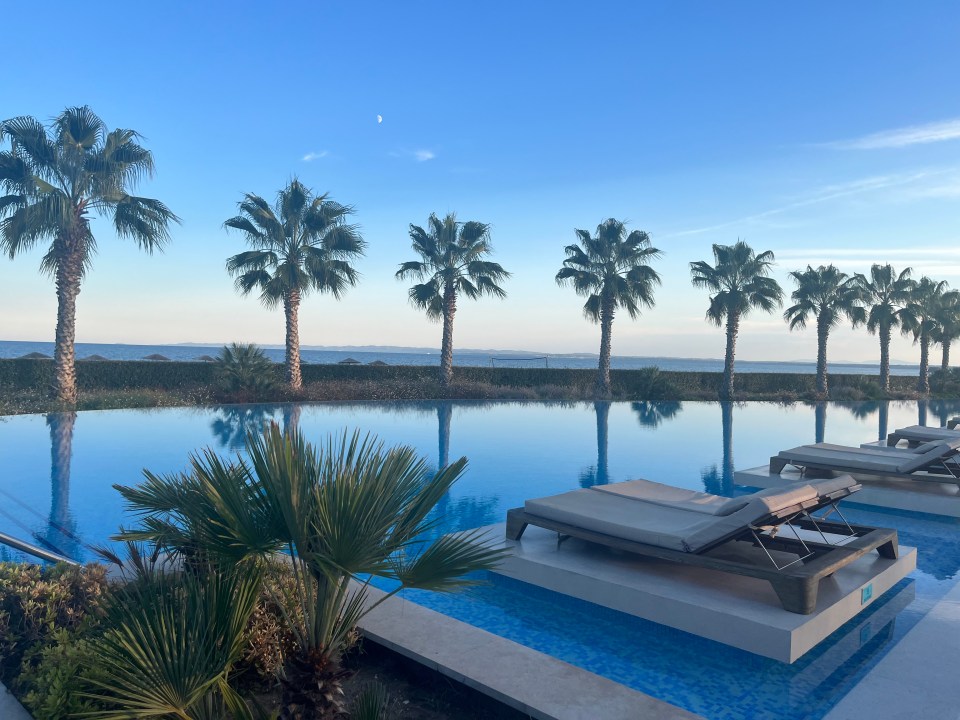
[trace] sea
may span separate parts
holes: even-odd
[[[140,360],[156,355],[175,361],[203,361],[218,355],[223,346],[183,345],[153,345],[76,343],[76,359],[81,360],[95,355],[110,360]],[[507,351],[454,351],[454,364],[459,366],[564,368],[591,369],[597,367],[597,355],[552,355]],[[345,350],[301,347],[301,361],[306,364],[335,364],[350,360],[362,365],[378,361],[390,365],[439,366],[440,351],[404,351],[392,349]],[[617,356],[611,358],[612,369],[638,369],[652,367],[670,371],[705,372],[722,372],[723,359]],[[780,362],[737,359],[736,370],[740,373],[780,373],[815,374],[815,362]],[[0,341],[0,359],[20,358],[33,352],[53,357],[54,342]],[[830,363],[830,371],[835,374],[879,374],[878,364],[864,363]],[[918,365],[891,364],[891,375],[913,375],[918,373]],[[263,352],[275,362],[284,362],[284,349],[277,347],[265,347]]]

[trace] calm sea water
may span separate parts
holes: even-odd
[[[140,345],[76,343],[76,355],[79,360],[95,354],[113,360],[139,360],[158,353],[172,360],[185,361],[200,360],[204,355],[214,357],[221,351],[219,346]],[[545,360],[538,356],[500,355],[461,353],[455,352],[454,364],[464,366],[538,367],[594,369],[597,365],[597,358],[578,356],[549,355]],[[378,360],[393,365],[439,366],[439,353],[389,352],[364,352],[302,349],[301,354],[303,363],[320,364],[333,364],[351,357],[364,364]],[[685,358],[612,356],[611,365],[614,369],[637,369],[654,366],[662,370],[681,371],[720,372],[723,368],[723,359],[697,359]],[[774,362],[737,360],[737,371],[745,373],[782,373],[815,374],[816,367],[814,362]],[[16,358],[37,352],[53,356],[53,342],[0,341],[0,358]],[[835,363],[830,366],[831,372],[853,374],[878,374],[878,365],[868,364]],[[891,365],[891,375],[916,375],[919,367],[911,365]],[[284,350],[276,348],[266,348],[265,353],[276,362],[284,362]]]
[[[441,401],[425,403],[363,403],[105,411],[7,417],[0,420],[0,530],[84,560],[122,524],[131,524],[112,483],[137,484],[145,467],[158,474],[184,471],[190,453],[207,445],[226,455],[239,450],[245,431],[269,420],[298,425],[313,440],[340,429],[356,427],[377,433],[385,442],[410,444],[436,465],[465,455],[469,460],[467,472],[440,505],[447,530],[479,527],[504,521],[506,510],[529,498],[596,484],[641,477],[729,496],[749,490],[733,484],[733,470],[764,464],[777,450],[817,440],[853,445],[883,436],[892,428],[915,424],[939,425],[960,412],[960,403],[912,402],[803,404],[747,403],[502,403]],[[797,663],[785,665],[642,620],[492,575],[489,584],[471,592],[450,596],[410,591],[408,598],[715,720],[756,719],[799,720],[821,718],[960,578],[960,521],[904,513],[882,513],[848,503],[845,513],[853,522],[898,528],[901,543],[919,548],[917,571]],[[0,557],[16,559],[16,554],[0,551]]]

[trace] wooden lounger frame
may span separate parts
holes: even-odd
[[[800,614],[810,614],[815,610],[820,580],[875,549],[882,558],[895,559],[899,556],[897,530],[833,522],[820,518],[810,519],[805,507],[797,506],[784,512],[764,518],[751,526],[740,529],[693,553],[664,548],[589,530],[528,513],[524,508],[514,508],[507,512],[506,538],[516,541],[520,540],[527,526],[532,525],[555,531],[562,536],[568,536],[648,557],[766,580],[770,582],[785,610]],[[720,545],[742,540],[772,550],[784,551],[806,557],[783,568],[724,559],[704,554]],[[780,525],[792,521],[792,525],[803,529],[849,536],[848,540],[841,545],[800,540],[779,535],[764,535],[761,545],[756,532],[760,528]]]

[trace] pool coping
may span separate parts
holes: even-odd
[[[398,653],[539,720],[634,720],[639,717],[649,720],[704,720],[701,716],[545,654],[394,595],[372,610],[358,625],[364,636]],[[368,588],[371,602],[381,600],[385,593],[375,588]]]
[[[960,663],[960,637],[956,629],[960,621],[960,581],[941,597],[909,632],[829,710],[822,720],[874,720],[881,717],[890,720],[911,720],[915,718],[941,718],[945,720],[960,719],[960,683],[956,683],[956,670]]]
[[[27,711],[12,693],[0,682],[0,718],[4,718],[4,720],[35,720]]]

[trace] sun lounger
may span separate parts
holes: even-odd
[[[960,484],[960,465],[955,461],[958,450],[953,443],[934,441],[909,449],[872,447],[862,448],[833,445],[825,443],[806,445],[782,451],[770,459],[769,469],[772,474],[780,474],[787,465],[797,467],[806,478],[835,474],[851,474],[859,477],[879,477],[954,484]]]
[[[905,441],[912,446],[933,441],[941,441],[946,442],[955,448],[960,448],[960,430],[938,427],[930,427],[915,425],[896,430],[888,434],[887,441],[887,446],[895,446],[901,441]]]
[[[644,480],[598,486],[526,501],[524,507],[508,510],[506,536],[512,540],[520,540],[528,524],[559,532],[561,540],[568,536],[653,558],[769,580],[786,610],[802,614],[814,612],[820,580],[874,549],[884,558],[897,558],[897,531],[853,525],[812,515],[819,510],[836,511],[836,503],[860,488],[853,478],[846,476],[767,490],[736,498],[726,498],[672,487]],[[731,553],[737,543],[748,543],[751,553]]]

